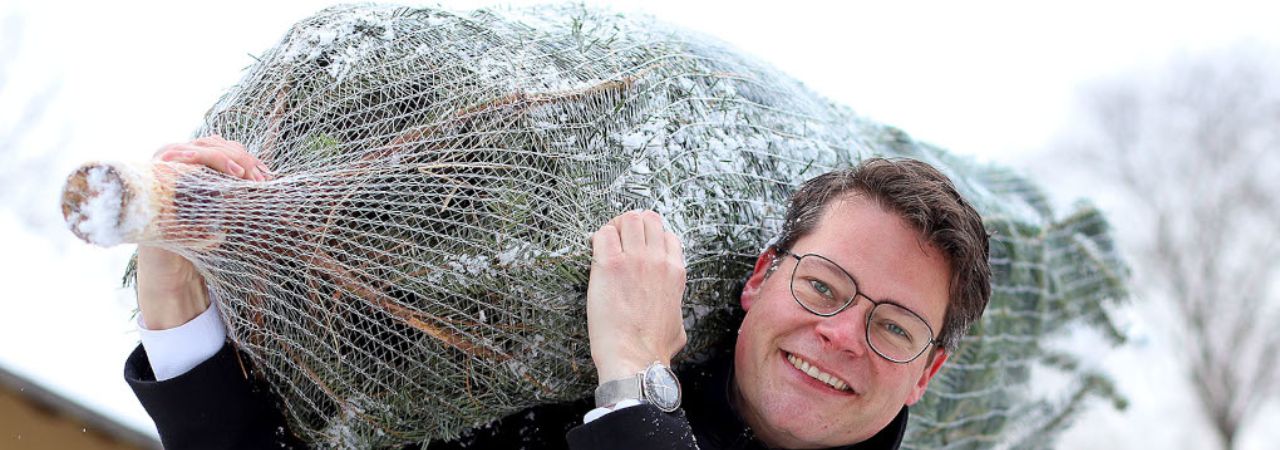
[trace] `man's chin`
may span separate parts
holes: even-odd
[[[786,399],[772,399],[762,411],[758,420],[763,424],[752,426],[753,431],[760,440],[773,447],[790,448],[823,448],[849,444],[849,442],[840,442],[829,432],[840,427],[831,419],[832,413],[822,413],[820,408],[815,408],[810,400],[793,397]]]
[[[851,444],[863,440],[875,434],[876,430],[858,432],[857,428],[862,428],[852,419],[858,407],[843,402],[827,403],[834,399],[811,395],[799,395],[794,386],[784,392],[781,390],[773,392],[784,396],[763,399],[764,403],[757,420],[762,422],[761,426],[752,425],[752,429],[761,440],[773,447],[790,448],[825,448]]]

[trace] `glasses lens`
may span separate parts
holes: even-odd
[[[801,258],[793,275],[791,286],[793,294],[800,303],[812,312],[824,315],[834,314],[850,303],[857,290],[853,280],[842,270],[837,266],[821,257],[814,255],[807,255]]]
[[[873,348],[884,356],[892,360],[900,362],[909,360],[920,354],[932,339],[932,334],[927,324],[920,318],[911,312],[905,309],[892,304],[881,304],[874,308],[868,322],[868,341]]]

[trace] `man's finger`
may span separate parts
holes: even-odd
[[[635,211],[630,211],[618,217],[618,229],[621,240],[621,248],[623,253],[640,252],[644,250],[645,246],[644,224],[640,213]]]
[[[239,166],[245,170],[245,175],[236,175],[243,178],[258,181],[265,181],[265,174],[258,168],[263,165],[255,157],[247,152],[242,145],[233,145],[228,141],[223,141],[217,145],[211,146],[208,148],[222,153],[232,160]]]
[[[184,144],[177,143],[173,143],[165,145],[160,148],[153,154],[153,158],[161,158],[164,154],[172,153],[178,151],[177,147]]]
[[[664,229],[660,215],[652,210],[648,210],[641,213],[644,226],[644,231],[646,246],[651,250],[665,252],[666,246],[664,234]]]
[[[177,144],[162,156],[162,160],[202,165],[235,177],[240,178],[246,176],[246,170],[228,156],[221,152],[188,144]]]
[[[612,224],[606,224],[593,235],[591,240],[593,252],[593,261],[597,261],[606,260],[615,257],[622,252],[618,231]]]
[[[248,150],[241,142],[235,141],[230,141],[226,140],[220,136],[215,134],[212,137],[223,141],[228,146],[243,154],[248,155],[252,160],[256,167],[257,171],[266,176],[266,178],[270,178],[275,174],[263,162],[251,153]]]
[[[203,147],[213,147],[217,146],[222,145],[222,141],[211,136],[204,137],[198,138],[191,142],[191,144],[196,146]]]
[[[189,145],[204,150],[221,152],[233,161],[235,165],[245,170],[243,174],[234,176],[255,181],[265,181],[269,172],[264,165],[257,158],[250,154],[244,146],[238,142],[227,140],[215,134],[194,139]]]
[[[198,164],[199,154],[205,150],[186,143],[170,144],[165,146],[157,153],[156,158],[165,161],[175,161],[193,164]]]
[[[162,149],[155,155],[155,159],[166,162],[178,161],[179,162],[187,162],[195,157],[195,151],[186,151],[167,147]]]
[[[668,230],[664,235],[665,246],[667,254],[671,261],[679,263],[681,267],[684,267],[684,259],[682,249],[682,244],[678,236]]]

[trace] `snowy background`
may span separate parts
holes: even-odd
[[[184,4],[177,2],[75,2],[8,0],[0,5],[0,250],[0,279],[8,289],[0,316],[0,364],[151,434],[155,429],[120,376],[124,358],[136,343],[132,293],[119,288],[121,271],[132,248],[97,249],[78,242],[64,227],[58,213],[58,189],[69,170],[89,159],[144,160],[162,144],[186,140],[221,92],[238,80],[252,57],[276,43],[292,23],[333,2],[318,1],[270,2],[231,1]],[[894,2],[883,6],[824,2],[705,2],[652,0],[605,2],[618,11],[644,11],[670,22],[716,36],[775,65],[820,92],[866,116],[953,151],[1008,165],[1038,177],[1052,177],[1042,158],[1071,119],[1081,86],[1121,72],[1161,65],[1170,58],[1245,42],[1280,48],[1277,10],[1240,1],[1158,2],[1075,1],[1048,5],[1030,2]],[[1158,324],[1169,320],[1159,304],[1143,298],[1119,314],[1132,338],[1125,348],[1110,350],[1090,336],[1078,336],[1065,344],[1093,356],[1087,361],[1110,372],[1131,404],[1123,413],[1096,402],[1060,440],[1060,448],[1215,448],[1215,439],[1192,395],[1175,347]],[[1261,416],[1246,423],[1238,449],[1271,449],[1279,437],[1280,409],[1273,400]],[[1107,195],[1059,178],[1048,189],[1061,204],[1088,194],[1123,225],[1123,214]],[[477,2],[456,2],[446,6],[469,9]]]

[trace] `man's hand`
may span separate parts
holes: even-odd
[[[189,261],[174,253],[155,247],[139,245],[137,264],[137,284],[139,308],[146,328],[152,330],[162,330],[176,327],[191,320],[208,308],[209,301],[203,279]],[[203,165],[231,176],[256,181],[265,181],[269,175],[267,169],[240,144],[215,136],[200,138],[188,143],[167,145],[155,153],[153,160],[163,162],[174,162]]]
[[[603,226],[592,236],[593,256],[587,298],[587,314],[591,353],[601,382],[633,376],[655,361],[670,365],[671,358],[683,348],[687,340],[682,318],[681,303],[686,283],[685,266],[679,237],[663,229],[660,216],[654,211],[631,211],[618,216]]]

